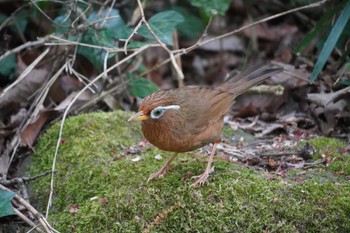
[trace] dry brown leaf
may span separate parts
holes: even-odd
[[[273,27],[271,27],[265,23],[266,24],[259,24],[255,26],[243,31],[244,35],[250,38],[250,37],[255,36],[262,39],[273,41],[278,41],[283,37],[294,34],[298,31],[298,27],[291,25],[281,25]],[[243,26],[250,24],[251,22],[247,20],[247,21],[244,22]]]
[[[7,91],[1,98],[0,105],[0,110],[2,110],[8,106],[15,103],[26,104],[30,96],[34,94],[44,83],[45,79],[47,78],[48,72],[46,69],[34,69],[29,72],[27,76],[16,85],[12,88]],[[23,72],[27,66],[22,60],[19,55],[17,58],[17,74]]]
[[[245,47],[241,38],[235,35],[230,35],[232,36],[225,37],[219,40],[215,40],[209,43],[207,43],[199,47],[200,49],[208,51],[212,51],[217,52],[222,51],[239,52],[243,52],[245,51]],[[213,38],[214,37],[208,36],[207,35],[206,40]]]
[[[267,80],[267,83],[276,85],[277,84],[283,85],[286,89],[291,89],[308,85],[309,83],[310,72],[308,72],[305,68],[299,67],[301,68],[296,68],[295,66],[279,62],[273,62],[284,68],[284,71],[272,77]]]
[[[331,103],[343,95],[347,93],[350,93],[350,86],[343,89],[339,90],[335,92],[329,93],[309,93],[307,96],[308,99],[313,102],[320,106],[341,111],[342,111],[345,106],[342,103],[340,107],[340,101],[339,101],[335,103]]]
[[[34,142],[40,132],[40,131],[46,122],[58,113],[54,110],[44,110],[40,112],[39,117],[34,121],[36,122],[31,123],[25,127],[20,136],[21,136],[21,141],[22,143],[30,148],[32,148]]]

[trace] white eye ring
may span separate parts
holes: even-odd
[[[168,106],[159,106],[155,108],[151,111],[150,116],[153,119],[159,119],[167,110],[172,109],[176,110],[180,109],[180,106],[178,105],[170,105]]]

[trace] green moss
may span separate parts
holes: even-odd
[[[157,153],[166,158],[169,154],[153,148],[135,155],[124,157],[114,161],[115,156],[142,139],[138,125],[127,123],[128,114],[121,112],[92,114],[73,117],[66,122],[64,130],[64,141],[59,150],[55,183],[53,208],[49,219],[60,232],[142,232],[146,230],[150,232],[346,232],[350,231],[350,223],[348,219],[350,212],[350,186],[348,182],[320,182],[317,178],[298,183],[278,178],[269,181],[267,174],[240,167],[218,158],[214,161],[215,171],[209,179],[209,185],[193,189],[188,186],[193,182],[189,177],[200,174],[205,168],[205,159],[195,158],[183,153],[173,162],[171,170],[164,178],[146,182],[150,173],[159,169],[164,161],[153,159]],[[40,140],[35,153],[32,174],[50,170],[58,133],[59,125],[55,124]],[[40,202],[45,203],[48,195],[49,178],[47,177],[35,182],[34,195],[38,196]],[[78,212],[72,215],[69,210],[76,203],[79,207]],[[143,158],[138,163],[131,160],[136,156]]]
[[[230,126],[224,125],[222,133],[224,137],[232,137],[232,136],[234,133],[234,131]]]
[[[316,137],[306,141],[308,142],[314,146],[317,150],[316,157],[316,159],[321,158],[322,155],[333,157],[333,158],[339,156],[340,152],[338,151],[346,146],[346,144],[345,142],[338,139],[325,137]]]
[[[343,153],[341,150],[347,146],[346,142],[338,139],[333,138],[321,137],[316,137],[307,141],[316,148],[316,153],[313,159],[320,159],[324,158],[329,160],[327,163],[327,169],[330,171],[340,173],[338,174],[350,175],[350,153]]]
[[[228,139],[228,141],[233,141],[238,142],[242,139],[245,141],[243,142],[248,142],[248,143],[253,141],[256,139],[253,135],[246,132],[239,128],[234,130],[229,126],[228,125],[224,125],[222,133],[223,137]]]

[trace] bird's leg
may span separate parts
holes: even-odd
[[[158,172],[154,173],[152,173],[149,177],[147,181],[148,182],[158,177],[159,178],[164,176],[169,168],[170,163],[171,163],[178,154],[176,151],[166,162]]]
[[[211,165],[213,160],[214,155],[215,155],[217,143],[215,142],[213,145],[211,153],[209,157],[205,171],[200,175],[191,177],[197,179],[190,187],[194,187],[196,186],[203,185],[207,179],[209,175],[211,169]]]

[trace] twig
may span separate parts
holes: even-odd
[[[15,194],[14,199],[26,207],[26,209],[33,213],[33,214],[39,221],[41,225],[42,225],[46,232],[50,233],[53,232],[58,232],[58,231],[51,227],[51,226],[44,217],[41,213],[40,213],[32,206],[25,200],[21,197],[19,195]],[[0,189],[11,192],[11,190],[0,184]]]
[[[76,45],[93,48],[100,49],[102,49],[106,51],[111,53],[113,52],[117,53],[118,52],[125,52],[125,49],[123,48],[110,48],[96,45],[88,44],[83,43],[74,41],[70,41],[66,39],[61,38],[54,35],[50,35],[49,37],[64,42],[55,43],[57,42],[48,42],[43,45],[48,46],[59,46],[66,45],[71,46]],[[160,45],[158,44],[149,44],[148,47],[160,47]],[[130,49],[127,51],[136,51],[140,48],[136,48],[134,49]]]
[[[124,53],[127,54],[127,46],[129,42],[132,38],[137,32],[142,25],[142,21],[139,21],[137,25],[129,36],[125,41],[124,48]]]
[[[161,41],[151,27],[148,22],[145,18],[145,15],[143,9],[142,4],[140,0],[137,0],[139,7],[141,15],[141,20],[146,26],[150,32],[156,40],[168,53],[170,57],[171,58],[169,58],[172,63],[172,64],[178,75],[178,78],[183,79],[184,79],[184,76],[182,72],[175,59],[173,52],[169,50],[165,44]]]
[[[181,206],[180,202],[177,201],[176,203],[167,209],[157,215],[156,217],[151,223],[147,225],[143,232],[144,233],[149,233],[151,229],[155,226],[161,224],[159,223],[169,215],[167,214],[169,214]]]
[[[263,94],[261,93],[277,95],[278,96],[283,94],[285,89],[282,85],[275,85],[271,86],[267,85],[258,85],[260,86],[255,86],[251,88],[246,92],[249,93],[254,93]]]
[[[39,228],[37,224],[36,224],[28,218],[18,210],[15,208],[13,208],[17,216],[27,223],[30,226],[37,231],[41,233],[45,233],[44,232],[41,228]]]
[[[112,0],[111,6],[110,7],[108,11],[104,20],[101,25],[101,28],[105,25],[110,14],[112,10],[115,3],[115,0]]]
[[[38,11],[46,17],[52,24],[56,25],[58,24],[45,13],[36,3],[41,1],[40,0],[31,0],[32,5],[34,5]],[[61,3],[63,5],[65,4],[64,1],[53,0],[55,1],[53,2]]]
[[[33,61],[22,73],[17,79],[17,80],[10,85],[1,93],[0,98],[2,98],[6,93],[8,91],[16,85],[23,79],[27,76],[29,72],[31,72],[34,68],[47,54],[50,50],[48,47],[44,52]],[[1,58],[0,60],[1,62]]]
[[[71,24],[71,27],[74,28],[75,26],[74,24],[81,18],[85,19],[84,18],[84,15],[86,19],[86,12],[88,12],[90,10],[91,6],[90,4],[86,3],[87,5],[86,9],[82,12],[79,10],[76,11],[80,13]],[[70,17],[69,16],[68,14],[66,18]],[[70,10],[69,14],[70,14],[72,10]],[[76,9],[81,9],[77,7]]]
[[[177,30],[175,30],[173,34],[174,49],[177,50],[179,49],[179,38]],[[177,75],[176,75],[178,83],[178,87],[180,87],[180,88],[184,86],[184,79],[179,78]],[[181,56],[179,56],[175,58],[176,60],[176,62],[182,71],[182,63]],[[172,70],[173,72],[173,69]]]
[[[305,6],[299,7],[286,11],[273,15],[244,26],[238,29],[232,31],[213,38],[204,41],[198,44],[192,45],[194,46],[189,47],[187,52],[191,51],[203,45],[207,44],[216,40],[222,39],[247,29],[249,28],[257,25],[285,15],[298,11],[306,9],[311,8],[317,7],[330,0],[323,0],[318,2],[309,4]]]
[[[279,153],[274,153],[266,154],[262,154],[258,157],[266,158],[267,157],[281,157],[285,156],[298,155],[301,153],[299,152],[295,151],[297,152],[293,152]]]
[[[124,87],[131,81],[129,80],[127,80],[120,83],[118,85],[114,86],[110,89],[106,91],[101,93],[100,95],[93,99],[87,102],[76,110],[79,112],[83,110],[83,109],[88,107],[92,105],[94,105],[99,101],[106,97],[108,95],[119,89],[123,89],[121,88]]]
[[[18,53],[24,49],[35,46],[42,45],[45,43],[48,37],[43,37],[45,38],[41,38],[36,41],[30,41],[19,46],[13,49],[8,51],[2,55],[0,57],[0,61],[7,57],[8,56],[12,54]]]
[[[199,47],[214,41],[217,40],[227,37],[245,30],[249,28],[257,25],[288,14],[302,10],[317,7],[325,3],[330,0],[324,0],[304,6],[295,8],[290,10],[279,13],[274,15],[246,25],[238,29],[232,31],[207,40],[201,41],[199,41],[195,44],[187,48],[179,50],[174,56],[176,57],[187,53]],[[144,72],[139,76],[143,76],[157,69],[161,66],[173,60],[169,58],[155,65],[150,69]]]
[[[51,171],[47,171],[45,172],[44,172],[35,176],[29,177],[19,177],[13,178],[9,180],[0,180],[0,184],[6,186],[8,186],[14,184],[26,182],[34,180],[47,175],[51,174]]]
[[[66,43],[55,43],[49,42],[51,43],[45,43],[45,46],[58,45],[77,45],[91,48],[102,49],[108,51],[115,51],[115,50],[111,50],[112,48],[105,47],[96,45],[88,44],[83,43],[79,42],[72,41],[65,39],[59,37],[54,35],[50,35],[49,37],[57,40],[65,42]],[[121,49],[116,50],[118,51],[119,52],[124,51]]]
[[[200,43],[207,35],[207,33],[211,25],[213,18],[213,16],[211,15],[207,24],[202,34],[198,40],[197,43]]]

